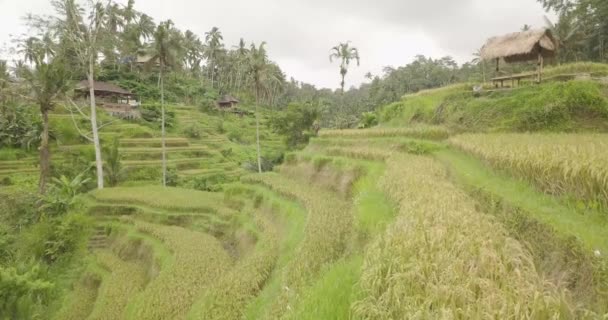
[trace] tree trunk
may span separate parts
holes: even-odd
[[[165,125],[165,117],[164,94],[164,85],[163,72],[164,66],[161,62],[160,71],[160,75],[159,80],[160,78],[161,96],[161,128],[162,134],[161,132],[162,156],[162,165],[163,183],[163,187],[166,187],[167,183],[167,174],[166,143],[165,138],[166,134]]]
[[[43,130],[41,139],[40,152],[40,169],[39,192],[42,195],[44,195],[46,191],[46,187],[48,180],[50,176],[50,157],[51,157],[49,145],[49,121],[48,114],[49,110],[47,106],[41,106],[41,112],[43,123]]]
[[[345,80],[345,75],[342,75],[341,85],[341,89],[343,95],[344,94]]]
[[[260,141],[259,122],[259,109],[258,111],[259,105],[259,91],[256,87],[256,136],[257,152],[258,172],[262,174],[261,153]]]
[[[211,69],[211,85],[213,89],[214,87],[214,76],[215,70],[214,70],[215,68],[213,62],[213,57],[210,63]]]
[[[103,166],[101,148],[97,123],[96,106],[95,98],[94,79],[94,63],[93,56],[89,56],[89,71],[87,75],[89,85],[90,103],[91,113],[90,117],[92,129],[96,163],[97,179],[97,183],[98,189],[103,189],[104,185]]]

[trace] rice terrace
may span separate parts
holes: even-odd
[[[0,3],[0,320],[363,319],[608,319],[608,0],[421,1],[407,0],[357,1],[229,1],[27,0]]]

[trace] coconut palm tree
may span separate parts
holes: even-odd
[[[472,61],[473,64],[480,66],[482,74],[482,79],[484,84],[486,81],[486,75],[485,68],[486,70],[485,60],[483,60],[481,53],[481,48],[474,52],[473,55],[475,57]]]
[[[265,84],[269,77],[268,70],[269,72],[269,65],[267,53],[265,47],[266,43],[262,42],[258,47],[252,42],[248,57],[248,74],[252,88],[254,92],[256,101],[256,107],[255,111],[256,115],[256,135],[257,155],[258,173],[262,172],[260,139],[259,124],[259,105],[265,89],[266,89]]]
[[[158,64],[159,72],[159,82],[161,94],[161,126],[162,136],[161,140],[162,148],[162,166],[163,178],[162,180],[163,186],[166,186],[167,180],[166,138],[165,117],[164,80],[164,74],[167,67],[178,65],[179,53],[179,40],[175,35],[173,28],[173,22],[169,20],[159,24],[154,33],[154,41],[152,44],[148,53],[152,57],[149,61],[150,64]]]
[[[187,30],[184,35],[184,39],[183,45],[184,51],[184,62],[193,74],[200,68],[200,64],[203,57],[203,44],[199,38],[191,30]]]
[[[209,61],[209,68],[212,88],[214,85],[214,80],[215,68],[216,60],[217,56],[222,49],[223,45],[221,42],[223,40],[223,36],[218,27],[213,27],[211,31],[205,33],[205,43],[206,47],[205,54],[206,57]]]
[[[43,125],[40,139],[40,168],[39,193],[44,195],[50,176],[50,168],[51,154],[49,144],[49,112],[53,109],[56,100],[65,94],[69,89],[69,83],[70,75],[68,71],[69,69],[60,58],[55,58],[49,57],[45,59],[41,56],[35,57],[29,56],[30,52],[27,52],[28,58],[35,62],[33,67],[28,67],[24,65],[17,70],[18,75],[24,80],[28,87],[31,99],[37,103],[39,107]],[[30,37],[26,42],[37,42]]]
[[[239,45],[235,47],[236,56],[237,62],[237,80],[236,91],[238,92],[240,89],[241,84],[243,75],[242,76],[243,71],[242,69],[246,62],[249,51],[246,47],[246,44],[243,38],[240,38]]]
[[[358,67],[360,63],[360,58],[359,53],[357,48],[351,46],[349,41],[345,43],[340,43],[338,46],[332,47],[329,58],[332,63],[335,59],[339,59],[341,62],[340,66],[341,84],[341,92],[344,93],[345,81],[345,77],[348,71],[349,65],[352,60],[356,60]]]

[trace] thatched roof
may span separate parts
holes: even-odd
[[[95,92],[100,92],[111,93],[121,95],[134,95],[131,92],[111,83],[96,81],[94,83],[94,88]],[[82,91],[90,90],[89,84],[87,80],[83,80],[77,85],[76,89]]]
[[[136,59],[136,63],[141,64],[145,64],[150,63],[150,62],[154,57],[151,55],[143,54],[145,55],[138,55]],[[154,59],[156,60],[155,63],[158,64],[158,59]]]
[[[235,103],[239,103],[239,100],[229,95],[225,95],[217,102],[221,104]]]
[[[550,30],[546,29],[539,29],[513,33],[502,36],[490,38],[481,50],[481,58],[485,60],[490,60],[499,58],[503,58],[507,62],[513,62],[537,60],[539,52],[544,58],[554,56],[557,49],[557,44]]]

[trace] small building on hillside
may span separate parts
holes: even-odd
[[[96,81],[94,84],[94,92],[97,106],[111,114],[113,116],[125,119],[137,119],[141,118],[141,113],[139,109],[139,103],[136,98],[136,95],[131,92],[111,83],[102,82]],[[83,98],[88,98],[90,94],[90,88],[87,80],[83,80],[77,85],[76,90],[80,93]]]
[[[217,105],[220,110],[225,110],[232,109],[238,106],[239,100],[230,95],[226,95],[221,98],[221,99],[217,101]]]
[[[508,63],[532,61],[537,61],[537,69],[535,73],[531,73],[514,76],[502,77],[492,79],[503,82],[506,80],[518,80],[525,78],[536,77],[539,83],[542,78],[542,73],[545,59],[555,57],[557,49],[557,43],[549,28],[512,33],[506,35],[490,38],[481,49],[481,58],[485,60],[496,61],[496,70],[500,71],[500,61],[501,59]]]
[[[136,64],[141,67],[147,66],[149,65],[158,66],[160,65],[158,59],[150,55],[145,54],[143,55],[138,55],[136,58]]]

